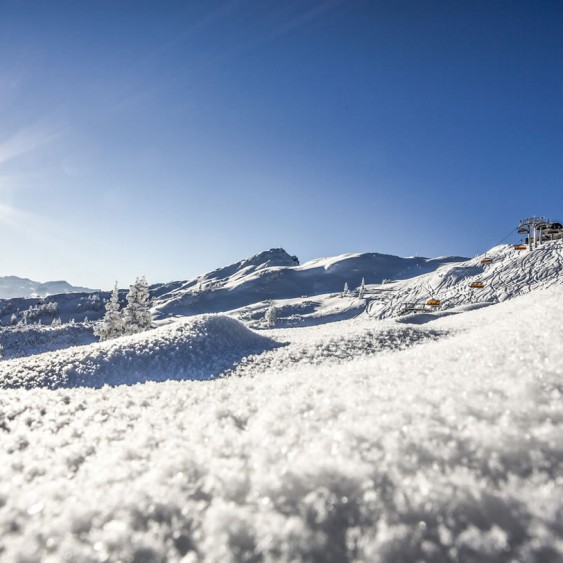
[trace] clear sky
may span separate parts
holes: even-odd
[[[538,214],[563,219],[563,3],[559,0],[183,0],[0,0],[0,275],[19,275],[42,281],[61,278],[82,286],[110,288],[116,279],[124,287],[142,273],[152,282],[185,279],[279,245],[304,260],[348,252],[376,251],[401,255],[475,255],[500,241],[523,216]]]

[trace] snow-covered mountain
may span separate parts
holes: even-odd
[[[0,299],[39,297],[44,297],[55,294],[74,293],[78,292],[85,293],[90,293],[96,291],[88,288],[74,286],[63,280],[57,281],[39,282],[28,279],[15,276],[0,276]]]
[[[153,304],[153,316],[156,321],[172,317],[231,311],[256,304],[259,310],[267,299],[278,299],[299,298],[341,291],[347,282],[351,288],[360,284],[362,278],[371,283],[377,283],[387,278],[402,279],[432,271],[444,264],[457,262],[465,259],[458,257],[433,258],[404,258],[376,253],[360,254],[349,254],[316,260],[300,265],[298,259],[282,249],[272,249],[227,266],[223,267],[193,279],[151,285],[150,292]],[[29,298],[16,298],[0,301],[0,325],[7,325],[17,323],[27,316],[29,321],[50,324],[54,318],[60,318],[62,322],[100,319],[104,313],[103,302],[108,299],[110,292],[66,293],[66,289],[59,294],[49,295],[47,299]],[[126,289],[120,291],[120,301],[125,304]]]
[[[299,266],[296,256],[290,256],[284,249],[272,249],[250,258],[185,282],[152,286],[151,293],[154,297],[154,315],[157,320],[172,316],[182,316],[214,312],[230,311],[268,300],[300,299],[342,291],[346,283],[351,288],[359,286],[363,278],[367,283],[378,284],[387,279],[405,279],[434,271],[442,265],[460,262],[467,259],[460,257],[425,258],[419,257],[404,258],[376,253],[350,254],[314,260]]]

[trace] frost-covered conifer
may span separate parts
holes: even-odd
[[[111,296],[105,307],[106,312],[101,322],[94,327],[94,334],[102,341],[118,337],[124,333],[124,326],[118,298],[118,287],[116,282]]]
[[[350,292],[349,289],[348,283],[346,281],[344,287],[342,294],[342,296],[348,296]]]
[[[362,299],[364,298],[365,290],[365,280],[362,276],[362,279],[360,287],[358,292],[358,296],[361,300]]]
[[[273,302],[270,301],[268,308],[266,311],[264,319],[268,327],[274,327],[277,321],[277,312],[276,308],[273,303]]]
[[[135,284],[131,285],[127,297],[128,303],[124,311],[123,318],[124,328],[126,334],[135,334],[149,329],[151,325],[150,302],[147,282],[144,276],[136,278]]]

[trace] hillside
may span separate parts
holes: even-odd
[[[6,456],[0,470],[0,533],[5,560],[234,561],[316,561],[393,563],[397,561],[562,561],[561,524],[563,454],[561,393],[563,286],[556,284],[496,305],[420,325],[388,320],[358,319],[305,328],[264,331],[260,338],[233,319],[197,317],[138,336],[3,363],[2,382],[13,388],[16,374],[22,387],[2,390],[0,445]],[[213,381],[169,381],[93,389],[74,386],[93,374],[96,385],[146,381],[147,371],[139,371],[144,353],[155,379],[165,378],[181,365],[186,377],[233,374]],[[49,390],[56,372],[69,376],[67,389]],[[542,339],[529,338],[530,327],[542,327]]]
[[[173,317],[232,311],[271,299],[299,298],[341,291],[347,282],[352,288],[365,278],[367,282],[376,283],[388,278],[403,279],[432,271],[441,265],[458,261],[464,258],[452,257],[430,259],[422,258],[404,258],[376,253],[364,254],[349,254],[312,261],[300,266],[296,257],[290,255],[282,249],[272,249],[190,280],[155,284],[150,287],[154,320],[158,321]],[[49,324],[57,317],[64,323],[74,320],[78,322],[99,320],[104,314],[103,302],[109,298],[109,292],[69,293],[65,292],[49,296],[45,299],[33,298],[17,298],[0,300],[0,325],[10,325],[24,320]],[[127,289],[120,291],[120,303],[125,306]]]
[[[440,304],[435,308],[435,312],[446,312],[454,308],[499,303],[538,289],[544,289],[556,284],[563,284],[563,248],[560,241],[549,242],[530,252],[515,250],[512,245],[501,245],[493,248],[486,253],[461,263],[442,266],[435,271],[415,278],[397,282],[387,286],[371,288],[370,301],[368,312],[370,317],[379,319],[398,316],[406,312],[412,305],[416,308],[423,306],[431,299],[439,300]],[[482,284],[482,287],[472,287],[472,284]]]
[[[351,288],[359,286],[363,277],[369,283],[380,283],[386,279],[405,279],[432,271],[445,264],[458,262],[466,259],[459,257],[447,257],[430,259],[418,257],[406,258],[376,253],[350,254],[310,261],[302,265],[297,265],[294,258],[281,249],[272,249],[250,258],[183,283],[152,286],[151,291],[155,297],[153,310],[155,319],[162,319],[173,316],[182,316],[214,312],[224,312],[242,308],[266,300],[299,299],[342,291],[345,283]]]

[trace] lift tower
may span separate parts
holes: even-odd
[[[536,216],[523,219],[519,222],[518,229],[518,233],[528,235],[526,240],[529,250],[531,250],[542,242],[542,230],[550,223],[545,217],[538,217]]]

